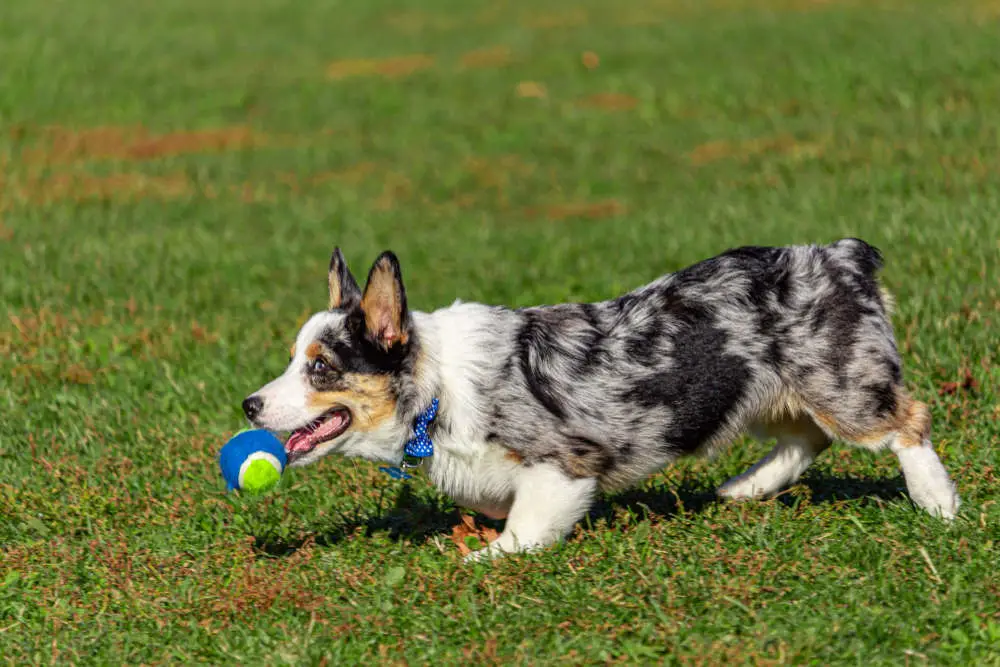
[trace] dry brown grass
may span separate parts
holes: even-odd
[[[691,162],[697,166],[701,166],[725,160],[745,161],[753,157],[768,154],[790,155],[796,157],[810,157],[822,154],[826,143],[819,141],[801,141],[791,136],[783,135],[763,137],[746,140],[722,140],[707,142],[696,147],[687,155]]]
[[[516,88],[517,97],[539,99],[543,99],[548,96],[548,92],[546,86],[540,82],[532,81],[521,81]]]
[[[564,11],[526,15],[522,19],[520,24],[524,27],[534,29],[551,29],[558,28],[575,27],[587,24],[590,16],[586,10],[578,8]]]
[[[628,94],[606,92],[604,93],[597,93],[581,98],[577,103],[579,106],[599,109],[610,111],[625,111],[634,109],[638,103],[638,99]]]
[[[148,198],[165,200],[181,198],[190,195],[193,190],[190,182],[182,172],[159,176],[130,172],[124,172],[101,176],[79,172],[54,173],[46,177],[33,177],[15,190],[19,197],[36,204],[46,204],[64,200],[77,201],[96,200],[103,201]]]
[[[529,217],[543,217],[552,221],[559,221],[577,218],[586,218],[595,219],[616,217],[624,214],[627,210],[627,206],[621,201],[614,199],[606,199],[590,202],[567,202],[550,204],[540,207],[529,208],[524,213]]]
[[[496,46],[474,50],[463,54],[460,59],[462,68],[467,69],[498,68],[506,65],[512,62],[512,56],[511,49],[506,46]]]
[[[268,143],[269,139],[246,126],[241,126],[160,133],[155,133],[141,126],[124,127],[108,126],[89,128],[72,128],[60,126],[42,127],[38,139],[22,152],[21,161],[27,164],[51,164],[108,159],[143,161],[180,155],[241,150]]]
[[[335,61],[329,64],[327,68],[327,74],[330,79],[337,80],[342,80],[354,77],[371,77],[376,76],[391,79],[403,78],[432,67],[435,63],[435,57],[427,54],[412,54],[402,56],[379,58],[348,59]]]

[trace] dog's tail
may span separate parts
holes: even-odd
[[[871,281],[877,289],[882,301],[882,305],[887,317],[891,317],[895,308],[895,299],[878,277],[878,273],[884,267],[884,260],[881,251],[876,247],[859,238],[845,238],[834,243],[829,246],[831,250],[856,269],[862,281]]]
[[[856,238],[846,238],[831,244],[830,249],[852,263],[864,274],[874,277],[884,266],[883,256],[880,250],[863,240]]]

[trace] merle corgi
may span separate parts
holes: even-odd
[[[882,254],[863,240],[845,239],[826,246],[740,247],[666,276],[610,301],[515,308],[462,302],[428,313],[409,310],[398,257],[386,251],[373,263],[362,291],[337,248],[329,264],[329,308],[312,316],[299,331],[286,372],[244,400],[244,413],[255,427],[291,434],[285,446],[292,466],[306,466],[331,453],[399,464],[420,418],[433,402],[437,415],[424,423],[422,435],[432,446],[419,461],[423,476],[458,504],[506,521],[501,537],[473,558],[541,548],[565,537],[586,512],[596,494],[632,486],[684,454],[714,454],[744,432],[776,442],[765,458],[718,489],[730,500],[768,496],[793,483],[833,439],[870,450],[890,449],[898,457],[912,501],[933,515],[951,520],[961,504],[954,486],[932,446],[930,410],[906,391],[890,318],[890,300],[877,279]]]

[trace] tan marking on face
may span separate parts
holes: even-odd
[[[504,458],[518,465],[523,464],[524,458],[521,454],[513,450],[509,450],[504,454]]]
[[[322,355],[324,350],[324,346],[320,343],[318,341],[314,341],[307,346],[306,351],[306,355],[309,360],[313,360]]]
[[[295,357],[297,347],[295,343],[290,347],[289,351],[289,355],[290,359]]]
[[[401,287],[395,276],[391,263],[384,258],[374,268],[362,299],[362,306],[368,331],[375,335],[379,343],[387,348],[397,343],[405,344],[408,340],[408,334],[402,330],[402,298]]]
[[[390,389],[389,377],[358,374],[345,374],[344,381],[348,388],[344,390],[313,393],[307,400],[307,405],[311,408],[326,411],[336,407],[344,407],[350,410],[352,419],[350,429],[363,432],[374,431],[394,416],[396,408],[396,401]]]

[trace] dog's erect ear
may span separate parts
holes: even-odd
[[[368,280],[361,302],[367,332],[371,339],[384,350],[388,350],[398,344],[406,344],[409,339],[409,318],[399,262],[396,256],[387,250],[376,259],[368,275]]]
[[[328,278],[329,292],[329,306],[330,310],[339,309],[348,309],[360,304],[362,295],[359,287],[348,267],[345,259],[339,247],[335,247],[330,262]]]

